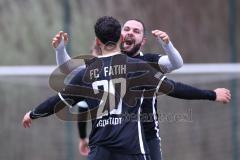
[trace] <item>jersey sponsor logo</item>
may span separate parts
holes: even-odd
[[[118,125],[122,124],[122,118],[120,117],[118,118],[110,117],[106,119],[102,119],[98,120],[96,127],[104,127],[108,125]]]

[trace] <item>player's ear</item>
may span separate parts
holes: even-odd
[[[146,36],[145,38],[144,36],[141,44],[141,46],[144,46],[146,44],[147,40]]]
[[[96,46],[100,46],[101,42],[96,36],[95,40]]]

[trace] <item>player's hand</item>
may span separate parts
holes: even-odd
[[[30,117],[30,112],[32,111],[30,111],[26,113],[22,121],[22,124],[24,128],[30,128],[30,127],[32,120]]]
[[[224,88],[218,88],[213,91],[216,93],[216,100],[215,101],[224,103],[225,104],[230,102],[231,98],[231,94],[229,90]]]
[[[88,156],[90,149],[89,151],[88,143],[88,139],[86,138],[84,139],[80,139],[79,144],[79,151],[82,156]]]
[[[63,37],[64,39],[64,44],[66,45],[69,39],[68,36],[68,34],[62,31],[58,32],[52,40],[52,46],[55,48],[57,48],[60,43]]]
[[[170,40],[170,39],[167,33],[159,30],[153,30],[152,32],[153,36],[157,37],[155,38],[159,38],[166,44],[168,44]]]

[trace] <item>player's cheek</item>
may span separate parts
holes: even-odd
[[[122,31],[121,34],[123,37],[124,39],[127,33],[124,31]]]

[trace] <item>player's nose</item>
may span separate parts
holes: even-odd
[[[127,37],[132,37],[130,38],[134,37],[134,35],[131,31],[130,33],[127,33]]]

